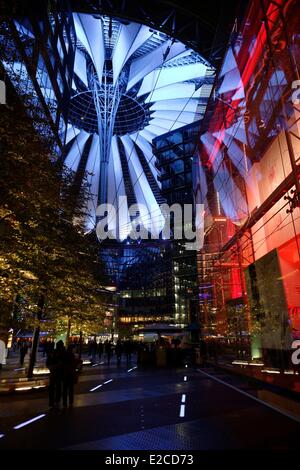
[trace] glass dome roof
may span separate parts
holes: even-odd
[[[74,172],[85,170],[91,189],[91,199],[88,204],[86,224],[87,230],[95,228],[97,206],[103,201],[114,205],[119,197],[126,195],[131,202],[143,204],[148,210],[140,216],[149,219],[149,213],[154,211],[159,214],[159,198],[160,190],[152,147],[152,139],[199,119],[203,116],[212,84],[212,78],[214,71],[200,55],[183,44],[165,35],[146,26],[130,22],[122,22],[105,16],[73,13],[77,38],[68,129],[66,135],[67,153],[65,162]],[[130,219],[127,202],[123,202],[123,207],[116,208],[120,215],[119,220],[110,220],[110,229],[118,223],[121,227],[121,239],[125,239],[130,230]]]

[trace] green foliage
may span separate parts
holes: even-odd
[[[101,325],[105,310],[101,296],[98,291],[99,285],[95,275],[101,273],[102,268],[97,260],[97,242],[84,236],[82,222],[86,203],[89,196],[87,184],[79,190],[74,183],[74,175],[57,160],[57,156],[52,150],[55,146],[50,137],[45,142],[37,134],[21,103],[12,96],[8,106],[4,106],[0,115],[0,302],[0,325],[8,326],[20,321],[28,326],[35,326],[38,300],[42,292],[45,298],[44,322],[54,331],[68,318],[75,322],[87,320]],[[16,301],[16,296],[22,296],[22,302]]]

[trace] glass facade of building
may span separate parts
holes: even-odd
[[[113,243],[104,245],[100,250],[108,277],[117,289],[117,310],[118,314],[117,329],[122,337],[136,332],[147,324],[156,323],[170,323],[174,322],[173,314],[172,279],[171,273],[172,265],[169,253],[169,242],[159,240],[155,242],[144,240],[139,240],[135,242],[128,240],[120,244]]]
[[[251,2],[243,23],[233,31],[227,51],[215,85],[203,124],[199,144],[197,199],[205,204],[206,235],[204,248],[198,256],[199,285],[205,296],[200,308],[204,335],[208,344],[218,344],[220,355],[228,361],[248,361],[259,360],[263,365],[261,374],[266,373],[266,368],[276,368],[284,371],[291,369],[292,341],[300,336],[300,273],[299,162],[300,158],[299,89],[300,37],[296,34],[299,6],[297,1],[289,2],[264,0]]]
[[[159,170],[159,179],[161,183],[161,189],[162,195],[170,207],[174,204],[178,204],[182,207],[186,204],[194,206],[195,201],[193,191],[193,165],[198,163],[195,160],[195,154],[201,121],[196,121],[178,130],[173,131],[155,139],[153,142],[156,159],[156,165]],[[185,249],[185,239],[181,240],[172,239],[171,246],[168,256],[170,257],[172,268],[172,281],[173,318],[176,325],[184,327],[192,323],[198,323],[198,297],[196,255],[196,251]],[[208,82],[206,91],[209,95],[212,86]],[[173,229],[173,223],[171,218],[171,226]]]

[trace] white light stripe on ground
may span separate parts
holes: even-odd
[[[180,408],[180,412],[179,416],[182,417],[186,416],[185,415],[185,405],[183,404],[181,404]]]
[[[263,373],[276,374],[280,374],[280,371],[278,370],[270,370],[264,369],[260,371]]]
[[[126,371],[129,372],[130,372],[134,369],[132,368],[128,370]]]
[[[104,363],[105,362],[100,362],[99,366],[100,365],[103,365]]]
[[[138,366],[136,366],[132,368],[133,370],[138,368],[136,367]]]
[[[182,402],[182,404],[186,402],[186,394],[182,394],[181,404]]]
[[[93,363],[92,367],[95,367],[99,365],[98,363],[94,364]]]
[[[3,438],[5,435],[4,434],[0,434],[0,438]]]
[[[102,384],[99,385],[91,389],[90,392],[92,392],[100,388],[101,386],[102,388]]]
[[[283,415],[284,416],[289,418],[299,423],[300,423],[300,419],[266,402],[232,385],[227,383],[222,380],[215,377],[197,368],[198,372],[199,372],[220,383],[244,395],[259,403],[260,404],[265,406]]]
[[[187,381],[187,376],[184,376],[184,381]]]
[[[14,429],[17,430],[36,421],[46,416],[46,414],[42,414],[34,418],[32,418],[32,419],[19,424],[20,425],[15,426]]]
[[[15,371],[18,371],[25,370],[25,367],[21,368],[17,368],[13,370]]]
[[[103,383],[105,384],[109,383],[113,381],[113,379],[110,379],[107,381]]]

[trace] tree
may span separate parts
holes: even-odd
[[[45,124],[43,116],[36,109],[28,94],[25,100],[26,109],[12,89],[8,89],[8,98],[9,106],[4,107],[0,115],[0,287],[1,325],[6,328],[14,324],[14,313],[17,296],[23,299],[17,306],[22,312],[22,322],[28,326],[39,328],[40,322],[51,323],[54,331],[62,323],[62,319],[67,318],[67,323],[84,319],[101,323],[105,314],[105,310],[96,273],[101,273],[102,268],[98,261],[98,249],[97,244],[84,236],[82,221],[90,189],[85,184],[80,188],[74,186],[74,174],[62,165],[55,151],[56,146],[52,135],[46,132],[41,135],[35,130]]]

